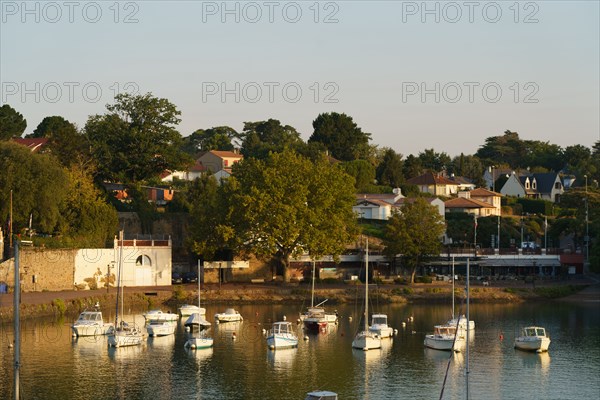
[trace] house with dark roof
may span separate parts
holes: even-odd
[[[517,175],[514,171],[508,178],[500,190],[501,194],[507,196],[524,197],[547,200],[553,202],[560,202],[560,196],[564,193],[564,187],[558,173],[540,173]]]
[[[450,196],[458,192],[458,183],[442,176],[429,172],[424,174],[407,180],[408,184],[416,185],[422,193],[428,193],[434,196]]]
[[[537,184],[537,188],[538,198],[556,203],[560,202],[560,198],[564,192],[564,187],[561,179],[559,174],[553,172],[551,173],[537,173],[533,174],[535,180]]]

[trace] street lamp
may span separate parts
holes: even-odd
[[[586,257],[586,263],[589,263],[589,229],[588,208],[588,199],[587,197],[584,199],[585,203],[585,213],[586,233],[585,239]]]

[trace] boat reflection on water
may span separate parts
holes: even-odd
[[[110,359],[117,361],[133,361],[139,358],[140,354],[141,354],[144,342],[142,342],[142,345],[134,346],[116,347],[112,346],[108,346],[108,354]]]
[[[175,343],[175,335],[171,334],[171,335],[155,337],[149,337],[147,341],[149,347],[157,349],[163,349],[170,350],[174,347]]]
[[[435,363],[442,365],[443,368],[445,368],[449,359],[452,358],[452,363],[450,367],[463,368],[465,360],[463,352],[449,352],[437,350],[425,347],[424,352],[426,359],[430,360]]]
[[[231,322],[215,324],[215,336],[225,339],[234,340],[240,338],[241,334],[242,321],[231,321]]]
[[[185,346],[185,351],[188,357],[192,358],[196,361],[199,366],[207,362],[212,358],[213,352],[213,347],[197,349],[192,349]]]
[[[286,349],[267,350],[267,358],[269,363],[273,368],[274,371],[283,372],[292,372],[294,363],[295,357],[298,351],[298,348],[284,348]]]
[[[549,372],[551,358],[548,352],[540,353],[532,353],[520,351],[515,351],[515,356],[520,359],[524,368],[529,369],[540,370],[543,376],[547,376]]]

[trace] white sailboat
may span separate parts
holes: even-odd
[[[135,326],[131,326],[123,320],[124,307],[123,304],[123,284],[122,286],[123,265],[122,261],[123,257],[123,230],[120,233],[120,247],[118,273],[118,279],[117,277],[119,293],[117,295],[116,310],[115,323],[114,328],[109,332],[108,341],[109,346],[114,347],[135,346],[141,344],[144,338],[143,332]],[[119,322],[119,303],[120,301],[121,311],[120,316],[121,320]]]
[[[208,335],[205,330],[199,329],[196,336],[190,337],[185,343],[183,347],[193,349],[202,349],[211,348],[213,345],[213,338]],[[209,322],[203,319],[201,313],[193,313],[190,317],[186,322],[186,326],[191,326],[191,320],[196,320],[201,328],[204,324],[204,326],[210,326]],[[198,309],[201,310],[201,283],[202,277],[201,273],[200,264],[198,266]]]
[[[472,320],[468,320],[465,315],[462,315],[457,318],[455,316],[455,300],[454,302],[455,294],[454,286],[455,278],[454,280],[455,275],[454,270],[454,256],[452,259],[452,318],[447,321],[447,325],[458,326],[459,329],[463,331],[470,330],[475,330],[475,322]]]
[[[326,312],[324,307],[321,306],[327,301],[327,299],[316,305],[314,305],[314,291],[316,266],[313,260],[312,267],[313,265],[312,277],[311,300],[311,304],[307,311],[301,314],[300,319],[303,323],[305,328],[309,331],[314,332],[324,332],[329,324],[338,324],[338,317],[337,313]]]
[[[365,263],[365,302],[364,325],[364,329],[356,335],[352,343],[352,348],[360,349],[367,351],[371,349],[381,349],[381,338],[378,334],[374,333],[369,330],[368,321],[369,316],[368,311],[368,282],[369,284],[368,275],[368,239],[366,240]]]

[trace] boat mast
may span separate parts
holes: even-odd
[[[365,263],[365,273],[366,271],[365,280],[365,311],[364,328],[365,332],[368,332],[368,315],[369,317],[368,310],[368,263],[368,237],[366,237],[366,242]]]
[[[14,278],[13,311],[14,325],[14,400],[20,400],[20,272],[19,249],[19,240],[15,240],[14,245],[14,265],[15,269]],[[11,239],[12,241],[12,234]]]
[[[314,294],[315,276],[315,271],[316,267],[314,259],[312,263],[313,264],[312,277],[312,281],[311,300],[311,308],[315,307],[314,306]]]
[[[200,291],[201,289],[201,275],[200,260],[198,260],[198,309],[198,318],[199,326],[200,328],[201,316],[202,314],[200,309],[201,307]]]
[[[452,256],[452,319],[456,318],[455,317],[455,297],[454,299],[455,293],[455,284],[454,279],[455,275],[455,271],[454,256]]]
[[[469,331],[470,333],[469,324],[470,318],[469,309],[469,305],[470,293],[469,295],[470,287],[470,265],[469,258],[467,258],[467,267],[466,298],[466,321],[467,325],[466,334],[466,375],[465,373],[466,381],[466,399],[469,400],[469,372],[470,374],[469,365]]]
[[[122,229],[120,232],[121,245],[120,248],[120,257],[119,261],[121,273],[121,279],[122,281],[123,265],[123,258],[124,236],[124,232]],[[121,281],[120,290],[121,288],[121,321],[123,320],[124,312],[124,289]]]

